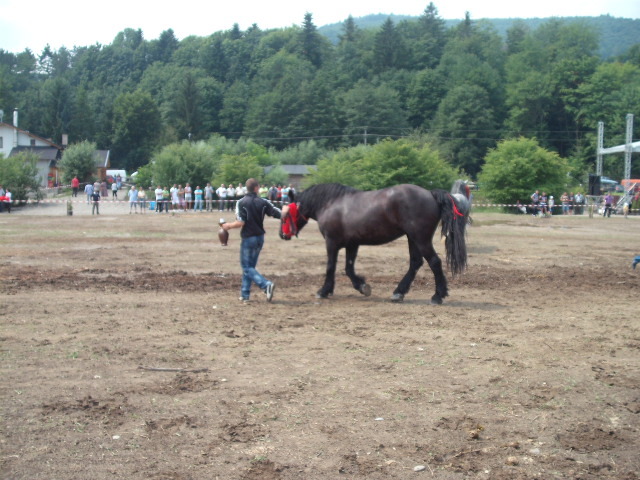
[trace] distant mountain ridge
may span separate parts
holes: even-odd
[[[475,21],[491,24],[502,37],[506,37],[507,30],[516,22],[522,22],[532,30],[536,29],[544,23],[552,19],[556,19],[569,23],[581,22],[596,29],[600,35],[600,41],[599,56],[603,59],[608,59],[624,54],[633,44],[640,44],[640,19],[619,18],[608,15],[603,15],[596,17],[554,17],[521,19],[523,18],[495,19],[471,19]],[[379,28],[389,17],[397,24],[406,20],[418,20],[418,16],[375,14],[354,18],[356,24],[360,29]],[[325,36],[333,43],[337,43],[343,27],[343,22],[318,27],[318,31]],[[451,28],[463,20],[444,20],[447,28]]]

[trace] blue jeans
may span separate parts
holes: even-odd
[[[254,282],[260,289],[264,290],[270,282],[263,277],[256,269],[259,256],[264,243],[264,235],[242,238],[240,250],[240,260],[243,273],[242,279],[241,294],[243,299],[249,299],[250,295],[251,283]]]

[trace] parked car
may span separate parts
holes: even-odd
[[[619,183],[614,180],[613,180],[608,177],[602,176],[600,179],[601,190],[606,191],[620,191],[623,189],[622,188]]]

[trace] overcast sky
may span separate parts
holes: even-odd
[[[350,15],[357,17],[373,14],[398,14],[419,16],[430,1],[420,0],[362,0],[356,1],[334,0],[212,0],[180,0],[173,2],[141,0],[111,0],[107,1],[73,0],[0,0],[0,48],[16,53],[28,48],[38,55],[47,43],[53,48],[81,46],[111,43],[118,32],[127,28],[142,29],[146,39],[156,39],[162,31],[172,28],[179,40],[190,35],[205,36],[217,31],[228,30],[237,22],[243,30],[255,23],[262,29],[280,28],[302,23],[306,12],[311,12],[316,27],[343,21]],[[625,18],[640,19],[640,0],[539,0],[517,1],[493,0],[443,0],[434,2],[442,19],[462,19],[468,10],[472,19],[491,18],[531,18],[610,15]]]

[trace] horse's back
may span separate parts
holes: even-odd
[[[404,235],[427,237],[431,238],[439,220],[439,210],[433,196],[429,191],[415,185],[403,184],[379,190],[354,192],[336,199],[318,217],[319,226],[323,234],[343,245],[350,244],[376,245],[390,242]]]

